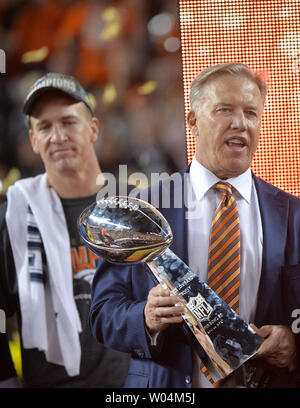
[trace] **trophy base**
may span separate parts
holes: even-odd
[[[236,313],[204,282],[179,258],[168,248],[164,253],[152,261],[147,263],[159,283],[171,290],[171,294],[176,295],[184,299],[184,306],[185,310],[183,317],[190,329],[201,345],[205,352],[208,360],[206,366],[210,367],[210,373],[213,377],[215,381],[224,378],[241,366],[256,353],[263,341],[261,337]]]

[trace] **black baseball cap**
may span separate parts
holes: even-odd
[[[23,107],[23,111],[26,115],[30,115],[33,105],[38,98],[49,90],[51,89],[55,89],[64,93],[70,96],[78,101],[82,101],[88,107],[92,114],[94,114],[93,107],[89,96],[84,89],[80,84],[74,77],[58,73],[48,73],[40,78],[33,84],[28,93],[25,99]]]

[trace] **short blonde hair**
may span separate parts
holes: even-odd
[[[242,76],[247,77],[257,84],[261,94],[264,103],[267,91],[266,83],[246,65],[239,63],[225,63],[223,64],[218,64],[207,68],[200,72],[197,76],[192,83],[190,93],[190,105],[192,110],[197,110],[199,102],[203,88],[207,81],[215,77],[218,77],[222,75],[229,75]]]

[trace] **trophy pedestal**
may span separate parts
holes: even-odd
[[[237,314],[204,282],[179,258],[168,248],[164,253],[152,261],[147,263],[158,282],[171,290],[171,294],[176,295],[184,299],[185,312],[183,317],[191,330],[205,351],[211,363],[213,369],[211,373],[215,381],[228,375],[239,367],[256,353],[263,340],[241,317]]]

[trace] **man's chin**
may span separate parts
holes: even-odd
[[[222,169],[220,169],[219,174],[215,174],[220,178],[223,179],[227,179],[237,177],[247,171],[250,165],[250,164],[246,163],[248,164],[242,163],[244,164],[239,163],[235,163],[233,162],[231,163],[227,163],[226,167],[225,167]]]
[[[56,162],[54,167],[56,172],[62,175],[65,175],[74,173],[78,170],[78,166],[76,161],[71,159],[63,159],[65,160],[60,160]]]

